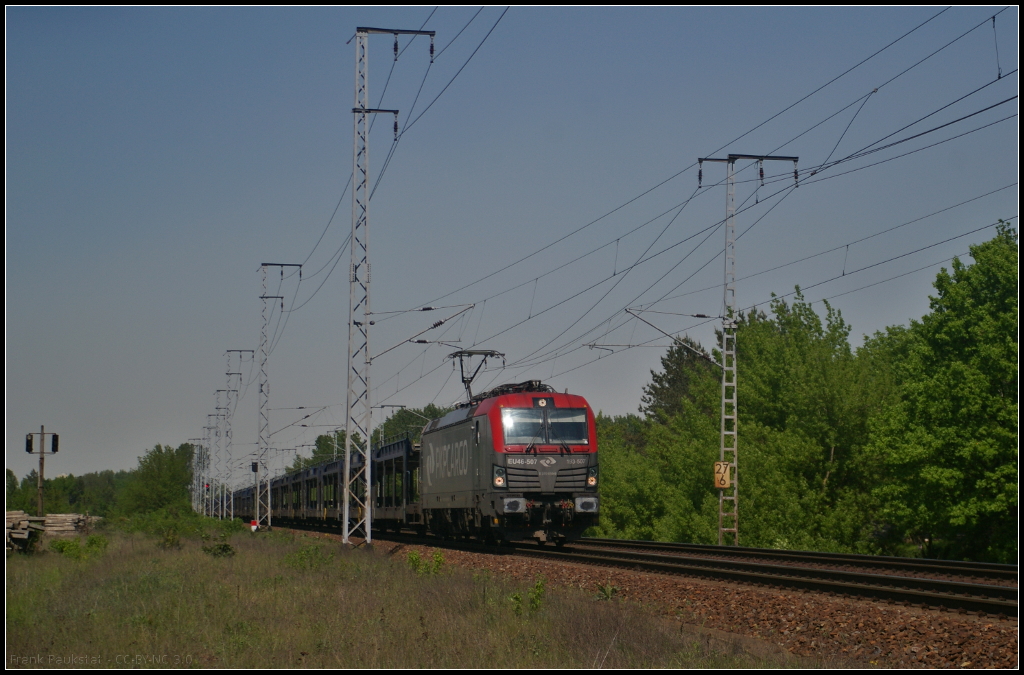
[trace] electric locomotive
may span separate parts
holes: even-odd
[[[373,453],[375,493],[373,519],[375,526],[384,529],[412,526],[442,537],[471,536],[489,541],[534,539],[539,543],[554,542],[557,546],[579,537],[586,528],[597,523],[599,509],[596,429],[593,413],[583,396],[560,394],[538,380],[502,386],[474,397],[440,419],[431,420],[423,429],[419,448],[402,439],[380,445]]]
[[[372,525],[377,531],[412,529],[442,537],[473,537],[488,541],[530,540],[560,545],[580,537],[585,529],[597,523],[599,509],[597,444],[594,414],[583,397],[558,392],[536,380],[502,386],[472,397],[450,413],[425,425],[419,444],[407,436],[390,439],[371,448],[371,485]],[[276,477],[270,483],[271,518],[275,524],[339,528],[343,514],[343,462],[339,459]],[[248,520],[254,518],[255,492],[251,486],[234,493],[236,514]],[[354,469],[359,469],[359,456],[354,456]]]

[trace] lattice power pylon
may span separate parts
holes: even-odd
[[[721,365],[722,369],[720,433],[720,456],[715,468],[715,486],[719,489],[718,540],[719,545],[725,545],[731,534],[731,545],[738,545],[738,396],[736,330],[739,316],[736,301],[736,245],[735,216],[735,161],[740,160],[758,161],[761,182],[764,180],[763,161],[793,161],[795,180],[798,157],[730,154],[725,158],[699,158],[698,162],[702,166],[703,162],[719,162],[727,164],[727,186],[725,234],[724,290],[721,339]],[[699,181],[703,178],[700,168]]]
[[[242,384],[242,364],[243,354],[247,353],[254,357],[254,350],[228,349],[226,353],[227,360],[226,375],[227,390],[228,394],[227,413],[225,424],[225,442],[228,470],[229,495],[228,500],[228,517],[234,519],[234,506],[233,491],[231,480],[234,469],[234,461],[232,449],[232,437],[231,420],[238,403],[238,394]],[[232,371],[232,353],[238,354],[238,371]],[[232,394],[234,394],[234,405],[232,405]]]
[[[266,366],[268,355],[267,329],[269,320],[267,300],[278,299],[281,303],[281,311],[284,311],[282,295],[267,295],[267,267],[280,267],[282,282],[284,277],[284,267],[297,267],[301,269],[301,264],[261,263],[262,287],[262,318],[259,348],[259,386],[258,443],[256,460],[254,464],[255,482],[255,518],[260,529],[269,529],[271,525],[271,503],[270,478],[266,457],[269,447],[269,389]]]
[[[200,511],[203,462],[204,449],[202,445],[204,439],[198,438],[193,438],[188,440],[193,449],[192,460],[192,483],[190,488],[191,494],[191,502],[193,510],[197,512]]]
[[[350,292],[347,363],[346,427],[342,522],[343,543],[349,543],[350,535],[360,533],[368,545],[372,539],[370,433],[371,421],[369,328],[370,304],[370,263],[368,251],[369,202],[371,190],[369,175],[369,141],[370,115],[382,113],[394,114],[396,141],[398,130],[398,110],[370,108],[368,77],[368,38],[370,34],[392,34],[395,38],[395,59],[398,59],[398,35],[430,35],[432,59],[434,31],[402,30],[357,27],[355,38],[355,88],[353,140],[352,230],[350,242],[351,259],[349,273]],[[353,441],[355,435],[360,438],[361,446]]]
[[[213,497],[214,467],[215,457],[213,451],[213,441],[217,427],[217,423],[211,423],[211,417],[216,417],[215,415],[207,414],[207,424],[204,428],[204,433],[206,453],[206,458],[204,467],[202,493],[203,497],[203,504],[202,513],[206,516],[213,516]]]

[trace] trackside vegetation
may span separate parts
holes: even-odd
[[[698,636],[681,631],[680,624],[619,600],[599,601],[592,592],[546,587],[543,578],[519,584],[447,565],[440,554],[415,564],[405,556],[346,549],[308,537],[276,531],[254,535],[249,532],[229,533],[219,543],[232,549],[232,555],[218,555],[211,544],[195,536],[183,537],[177,547],[161,547],[158,537],[113,531],[107,539],[68,543],[33,556],[14,556],[8,560],[6,595],[6,647],[10,657],[86,658],[76,664],[103,667],[143,667],[552,668],[745,667],[774,664],[738,652],[727,656],[710,649]],[[72,662],[45,662],[31,665],[58,667]]]
[[[850,345],[851,328],[827,301],[820,313],[797,291],[791,303],[776,297],[766,312],[756,310],[742,316],[736,337],[739,372],[740,544],[750,546],[1015,562],[1017,557],[1018,433],[1018,249],[1016,232],[1003,223],[993,239],[971,248],[972,265],[957,259],[937,276],[929,314],[904,326],[894,326],[867,338],[857,350]],[[598,418],[602,473],[602,521],[592,534],[626,538],[717,543],[717,493],[711,488],[712,464],[719,456],[719,372],[701,345],[688,341],[670,348],[645,391],[639,415]]]

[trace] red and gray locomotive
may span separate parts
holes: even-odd
[[[537,380],[501,386],[473,397],[449,413],[424,425],[419,444],[407,437],[392,439],[372,448],[373,529],[414,529],[444,537],[472,537],[489,541],[533,540],[560,544],[579,538],[585,529],[597,523],[599,509],[597,444],[594,414],[584,397],[555,391]],[[300,524],[330,526],[341,523],[342,461],[332,461],[271,480],[271,511],[273,524]],[[251,488],[236,493],[236,509],[252,502]]]
[[[424,427],[419,446],[410,448],[416,476],[417,499],[406,499],[402,512],[386,498],[399,492],[387,488],[388,475],[398,473],[384,466],[378,490],[385,498],[373,513],[379,527],[415,524],[439,536],[469,535],[488,540],[513,540],[532,539],[559,544],[579,537],[586,528],[596,524],[599,507],[597,448],[594,415],[583,396],[558,393],[536,380],[499,387],[478,396]],[[389,445],[383,445],[374,453],[374,461],[388,462]]]

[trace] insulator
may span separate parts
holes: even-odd
[[[430,36],[430,63],[433,63],[434,59],[435,50],[434,41],[434,36]]]
[[[761,183],[761,186],[765,185],[764,184],[764,176],[763,163],[759,163],[759,175]]]
[[[702,169],[699,169],[698,176],[698,188],[702,187],[701,186],[702,180]]]
[[[398,37],[396,33],[395,35],[394,48],[394,60],[397,61],[398,57],[399,46],[398,41]]]
[[[394,127],[394,132],[395,140],[397,140],[398,134],[398,120],[396,115],[394,122],[393,129]]]
[[[434,306],[425,306],[427,307],[423,307],[418,311],[431,311],[437,308],[433,307]]]
[[[432,325],[431,328],[434,329],[441,326],[444,322],[443,320],[439,320]]]

